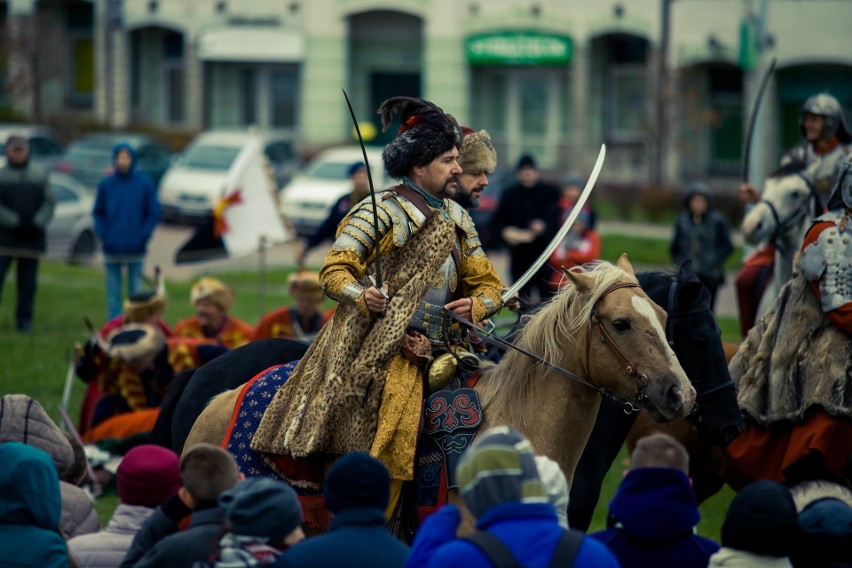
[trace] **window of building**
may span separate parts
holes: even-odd
[[[165,29],[162,40],[163,69],[165,102],[165,119],[167,123],[173,124],[183,122],[185,118],[185,91],[184,54],[184,39],[183,34]]]
[[[270,118],[271,126],[290,128],[296,126],[298,91],[298,76],[296,70],[275,70],[270,73],[270,90],[269,94],[270,106]]]
[[[743,88],[742,72],[738,67],[731,65],[712,65],[708,68],[709,102],[713,120],[710,130],[710,173],[721,174],[732,174],[738,172],[741,167],[743,136],[742,92]]]
[[[68,93],[68,102],[71,106],[92,107],[95,84],[94,41],[93,31],[94,23],[94,15],[92,2],[78,2],[69,2],[66,7],[67,42],[68,52],[68,76],[70,80],[66,82]]]
[[[247,125],[257,124],[258,119],[257,106],[257,74],[255,68],[251,67],[247,67],[240,70],[239,78],[240,94],[240,124]]]
[[[647,40],[634,36],[616,35],[607,38],[605,45],[605,66],[603,86],[603,122],[607,140],[615,142],[638,142],[644,140],[648,117],[647,112],[647,94],[649,89],[647,61],[649,48]]]

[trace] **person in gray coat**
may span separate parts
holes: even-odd
[[[13,261],[17,261],[17,303],[15,316],[16,326],[20,332],[29,332],[32,328],[39,258],[46,250],[46,228],[53,216],[55,201],[49,186],[46,171],[29,163],[29,149],[26,137],[11,135],[4,146],[8,164],[0,169],[0,295],[8,271]]]
[[[136,534],[148,517],[168,498],[177,493],[181,485],[179,461],[177,454],[159,446],[146,444],[132,448],[123,458],[116,472],[116,484],[120,502],[105,529],[99,532],[75,537],[68,541],[69,550],[80,568],[117,568],[122,562]]]

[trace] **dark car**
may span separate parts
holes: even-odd
[[[92,133],[74,141],[68,148],[62,160],[57,164],[56,169],[73,177],[92,190],[96,188],[101,179],[113,173],[112,155],[114,146],[119,143],[127,143],[136,153],[136,170],[149,176],[157,187],[161,178],[172,162],[173,151],[165,144],[147,135],[136,133]]]

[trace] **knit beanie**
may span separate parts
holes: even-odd
[[[191,295],[190,299],[193,306],[202,299],[206,299],[222,308],[223,311],[228,312],[232,305],[234,298],[234,293],[231,288],[216,278],[208,277],[203,277],[194,284],[191,290]]]
[[[549,501],[556,511],[560,526],[567,529],[568,525],[567,513],[569,502],[569,488],[566,476],[556,462],[547,456],[537,455],[535,461],[541,480],[545,487]]]
[[[480,435],[471,447],[466,451],[457,468],[457,478],[463,500],[474,516],[478,518],[495,506],[511,502],[534,503],[548,503],[548,495],[539,475],[532,446],[528,439],[518,432],[506,426],[499,426],[491,429]]]
[[[730,505],[721,532],[721,542],[724,547],[740,550],[763,556],[787,557],[795,551],[800,539],[800,530],[795,503],[788,489],[780,483],[767,480],[761,480],[750,484],[744,488],[735,496]]]
[[[345,455],[337,460],[326,475],[323,486],[323,495],[325,500],[326,508],[333,513],[352,508],[372,508],[384,510],[389,503],[390,481],[389,472],[382,462],[364,452],[354,452]]]
[[[526,168],[536,168],[537,166],[535,160],[532,156],[527,154],[520,157],[516,166],[516,171]]]
[[[238,535],[265,538],[274,542],[283,538],[302,524],[303,520],[302,508],[295,491],[283,481],[257,477],[244,480],[225,492],[217,499],[232,527],[231,532]]]
[[[116,475],[117,491],[122,503],[130,505],[136,505],[154,508],[160,505],[169,497],[177,493],[181,486],[181,475],[178,456],[171,451],[160,446],[149,444],[133,447],[122,459],[117,469]]]
[[[483,129],[478,132],[472,132],[465,135],[459,152],[458,163],[464,173],[475,174],[482,172],[489,174],[493,173],[496,167],[496,152],[493,146],[488,132]],[[463,128],[463,133],[470,129]]]
[[[423,99],[398,96],[386,100],[380,105],[378,112],[381,116],[384,133],[395,118],[399,118],[401,125],[397,135],[383,150],[383,160],[386,170],[390,177],[399,179],[408,174],[411,168],[428,164],[439,156],[455,147],[459,148],[462,141],[460,128],[455,118],[432,103]]]

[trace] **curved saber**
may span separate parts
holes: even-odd
[[[536,273],[552,254],[565,237],[587,201],[602,168],[606,153],[606,146],[602,143],[595,165],[582,193],[574,205],[570,214],[546,249],[521,277],[507,290],[501,295],[501,300],[505,302],[516,294]]]
[[[748,182],[751,150],[751,144],[753,137],[756,120],[769,79],[773,73],[777,62],[777,58],[773,58],[762,80],[756,95],[749,122],[745,143],[742,170],[742,182]]]
[[[375,234],[375,259],[376,275],[373,284],[387,300],[387,294],[383,288],[381,265],[380,249],[379,245],[381,236],[379,231],[379,227],[377,211],[377,204],[370,166],[360,130],[354,111],[349,98],[344,88],[343,92],[357,134],[367,171],[370,192],[373,208],[373,215]]]

